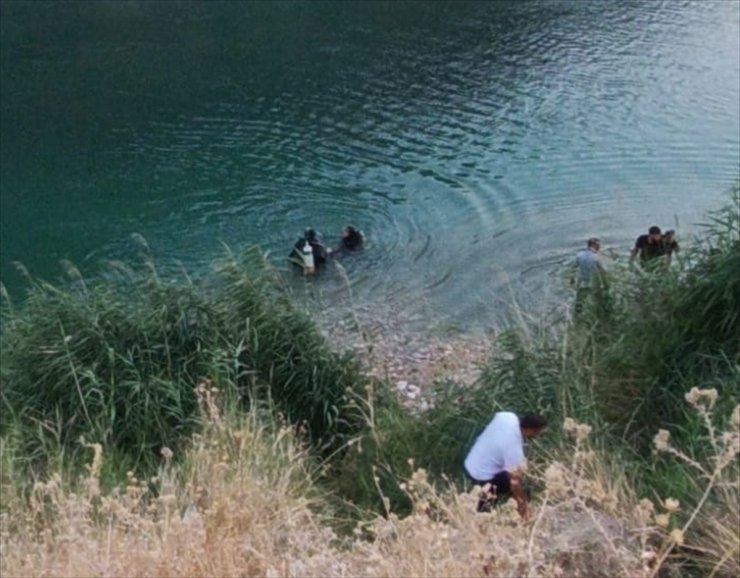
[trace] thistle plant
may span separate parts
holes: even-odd
[[[664,502],[665,513],[656,516],[656,525],[667,536],[655,553],[655,561],[651,576],[655,576],[664,562],[675,549],[684,546],[692,530],[697,537],[698,547],[703,554],[700,558],[711,576],[719,575],[736,576],[740,573],[740,534],[736,533],[740,525],[740,468],[738,462],[740,451],[740,404],[735,407],[724,431],[718,431],[714,411],[718,396],[717,390],[693,388],[684,395],[686,401],[700,417],[704,426],[705,438],[711,449],[709,457],[703,459],[694,457],[672,444],[669,430],[660,429],[653,439],[656,452],[668,454],[693,470],[703,487],[703,491],[697,502],[681,520],[673,516],[679,506],[677,501],[669,499]]]

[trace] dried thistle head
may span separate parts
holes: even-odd
[[[667,514],[657,514],[655,517],[655,522],[658,527],[662,528],[666,528],[669,526],[670,520],[670,516]]]
[[[643,498],[637,505],[634,510],[635,515],[642,525],[647,524],[651,516],[654,511],[654,506],[653,502],[646,498]]]
[[[721,469],[736,461],[738,454],[740,454],[740,432],[736,431],[727,431],[722,433],[719,439],[720,445],[717,457],[717,461],[716,465]]]
[[[592,426],[585,424],[578,424],[576,432],[576,441],[580,443],[586,440],[592,430]]]
[[[664,503],[664,508],[665,508],[667,512],[675,512],[679,509],[680,503],[679,501],[672,498],[667,498]]]
[[[557,497],[561,498],[566,496],[569,489],[568,478],[568,474],[562,464],[553,461],[547,468],[545,472],[545,480],[547,490]]]
[[[684,542],[684,534],[682,530],[678,529],[675,529],[670,532],[669,536],[672,541],[681,546]]]
[[[653,442],[656,450],[661,451],[667,451],[670,447],[670,433],[668,430],[660,429],[654,438]]]
[[[591,426],[586,424],[581,424],[569,417],[564,419],[563,428],[564,432],[575,439],[578,444],[585,441],[592,430]]]
[[[565,417],[563,424],[563,428],[564,432],[570,434],[575,432],[577,428],[577,422],[569,417]]]
[[[701,407],[705,409],[712,409],[717,401],[718,393],[716,389],[700,389],[694,386],[685,396],[686,401],[691,405],[698,408]]]
[[[737,404],[732,413],[730,423],[732,428],[736,431],[740,431],[740,404]]]
[[[415,471],[412,475],[409,481],[409,484],[412,488],[415,487],[417,488],[428,484],[428,478],[426,470],[422,468]]]

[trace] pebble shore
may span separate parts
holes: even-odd
[[[412,410],[421,411],[428,409],[431,403],[431,386],[438,381],[452,381],[463,386],[472,384],[479,376],[481,365],[486,361],[490,348],[490,341],[485,335],[456,333],[442,336],[434,335],[427,331],[409,330],[396,314],[391,317],[352,313],[343,319],[335,318],[318,320],[322,331],[340,351],[351,351],[360,362],[366,375],[387,381],[393,386],[403,404]]]

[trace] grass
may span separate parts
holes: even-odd
[[[525,330],[514,328],[499,334],[478,382],[469,388],[453,383],[437,383],[433,408],[418,417],[387,401],[380,385],[361,404],[368,426],[360,442],[346,455],[337,474],[342,495],[382,513],[386,507],[405,515],[413,511],[410,497],[397,488],[396,479],[408,476],[414,467],[423,467],[432,481],[442,487],[450,480],[465,488],[460,465],[471,442],[496,409],[543,412],[556,425],[569,416],[591,424],[603,454],[615,456],[625,465],[629,485],[640,496],[672,496],[687,507],[698,506],[709,478],[684,461],[654,454],[653,438],[658,428],[671,429],[676,447],[699,462],[710,462],[717,449],[707,435],[705,420],[685,404],[685,396],[695,387],[716,391],[715,413],[720,428],[729,428],[729,417],[740,397],[740,329],[738,325],[740,286],[740,193],[735,188],[727,206],[716,213],[700,244],[684,249],[680,260],[669,270],[650,273],[618,263],[610,278],[609,310],[600,309],[593,302],[577,322],[557,325],[531,324]],[[695,533],[724,535],[713,524],[729,530],[740,521],[715,486],[701,510],[719,515],[702,515],[691,524]],[[561,435],[552,430],[528,451],[533,463],[547,463],[563,442]],[[683,564],[699,552],[678,548],[671,561],[684,555]],[[726,483],[737,488],[737,470],[726,472]],[[381,400],[371,410],[369,398]]]
[[[242,262],[232,258],[220,264],[217,269],[222,289],[219,293],[218,304],[234,351],[233,364],[239,369],[232,377],[242,392],[245,385],[252,383],[251,375],[256,374],[258,383],[268,384],[268,395],[284,413],[289,421],[305,427],[313,445],[326,454],[337,450],[359,426],[359,417],[350,410],[348,394],[361,390],[365,381],[360,377],[358,365],[351,356],[334,352],[318,330],[311,318],[294,307],[289,295],[280,284],[280,277],[265,264],[261,264],[262,277],[257,279]]]
[[[317,468],[308,447],[270,408],[255,404],[245,413],[211,386],[198,388],[198,431],[183,444],[182,456],[176,461],[171,451],[163,451],[158,472],[147,479],[129,471],[124,483],[103,489],[100,474],[107,457],[105,447],[94,443],[82,444],[89,459],[84,472],[70,480],[51,470],[24,494],[14,482],[0,485],[5,510],[0,516],[0,571],[3,576],[357,576],[595,576],[654,577],[669,567],[677,549],[702,551],[703,575],[733,576],[737,569],[736,510],[728,510],[723,518],[712,514],[707,498],[690,508],[674,499],[639,500],[630,486],[625,469],[591,446],[590,426],[566,419],[560,449],[527,474],[543,486],[530,523],[522,524],[512,505],[484,514],[475,513],[476,491],[462,492],[455,486],[433,484],[426,470],[414,467],[408,476],[395,480],[399,490],[408,497],[411,512],[402,516],[389,507],[383,516],[367,515],[346,537],[336,533],[333,504],[316,483]],[[688,399],[718,443],[717,459],[698,467],[709,467],[703,495],[721,491],[731,509],[740,491],[732,470],[740,448],[740,405],[734,412],[727,431],[716,430],[711,390],[699,390]],[[665,434],[657,434],[658,448],[680,461],[695,461],[670,447]],[[1,445],[0,460],[11,469],[16,462],[10,446]]]
[[[93,282],[68,265],[69,284],[61,287],[30,279],[27,300],[19,307],[4,299],[0,346],[2,537],[4,568],[23,574],[121,575],[126,569],[149,575],[506,575],[655,575],[670,565],[698,575],[737,576],[738,481],[740,353],[740,188],[734,189],[728,205],[713,215],[702,242],[684,248],[673,268],[649,273],[618,263],[611,273],[607,309],[592,301],[575,322],[538,322],[500,332],[478,381],[467,388],[452,382],[435,383],[432,408],[421,415],[408,412],[385,382],[363,378],[356,360],[335,352],[307,315],[296,309],[278,274],[255,252],[224,256],[208,285],[161,279],[151,260],[132,267],[116,264]],[[472,440],[497,409],[544,412],[553,427],[528,451],[538,510],[533,526],[521,526],[512,510],[471,517],[476,496],[467,492],[460,465]]]
[[[176,460],[170,450],[163,452],[158,471],[146,478],[130,471],[124,482],[106,491],[101,488],[101,469],[108,458],[101,444],[84,444],[89,461],[84,474],[67,481],[56,471],[37,481],[26,496],[13,493],[13,487],[3,486],[3,502],[9,508],[2,515],[2,575],[92,576],[171,575],[206,576],[263,575],[280,559],[274,555],[299,544],[314,545],[331,530],[319,527],[323,516],[312,509],[312,470],[305,451],[290,427],[275,420],[274,413],[253,405],[248,413],[233,411],[222,415],[214,388],[199,389],[199,433],[188,439]]]
[[[252,252],[242,257],[229,255],[217,266],[215,283],[210,287],[197,286],[188,279],[183,282],[163,282],[150,261],[137,270],[117,266],[112,274],[88,283],[72,268],[72,283],[64,288],[31,279],[27,298],[20,309],[6,301],[3,310],[0,385],[4,423],[16,423],[22,430],[23,455],[36,466],[60,450],[76,456],[81,435],[121,455],[123,468],[155,467],[161,446],[174,448],[195,430],[197,419],[196,386],[203,382],[214,383],[247,406],[255,399],[270,399],[296,427],[302,428],[315,447],[324,452],[334,451],[355,428],[345,393],[359,387],[360,377],[355,361],[332,351],[309,318],[293,306]]]

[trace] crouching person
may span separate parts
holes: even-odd
[[[538,436],[546,424],[545,418],[537,414],[527,414],[520,417],[511,412],[497,412],[485,429],[476,439],[464,462],[464,469],[467,476],[473,483],[484,488],[477,507],[478,512],[488,512],[493,507],[513,497],[517,504],[517,510],[523,519],[528,519],[528,497],[523,484],[521,469],[524,463],[523,441]]]

